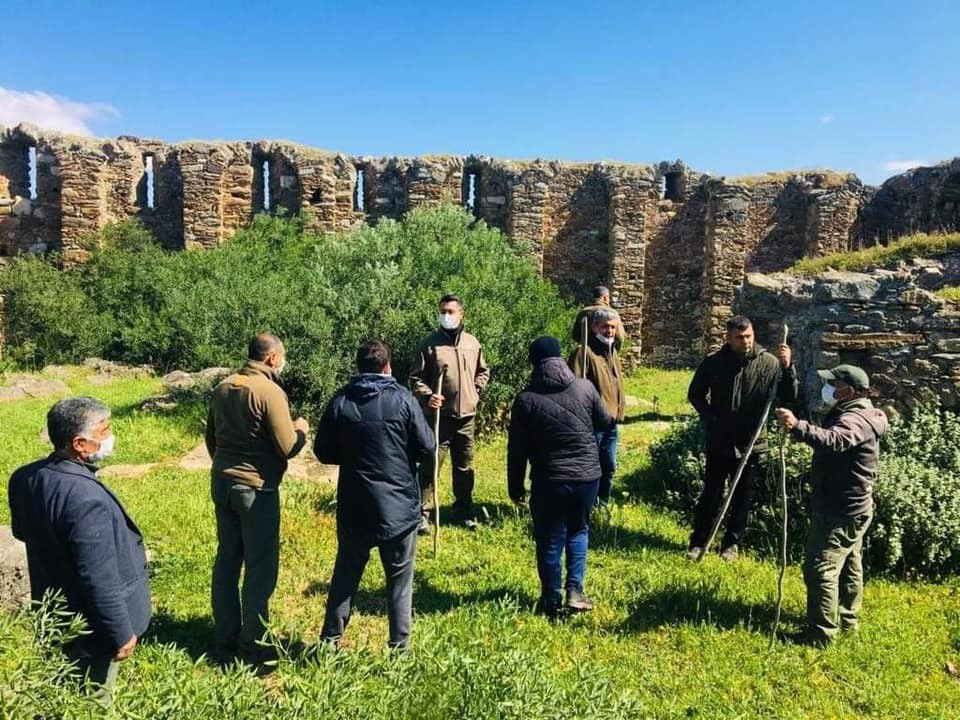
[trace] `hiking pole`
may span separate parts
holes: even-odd
[[[582,322],[582,357],[581,378],[585,379],[587,375],[587,365],[588,319],[587,315],[584,315]]]
[[[730,488],[720,512],[712,526],[710,533],[697,560],[699,563],[706,556],[732,501],[733,497],[756,442],[766,425],[767,419],[777,392],[781,373],[778,373],[767,399],[758,424],[742,457],[732,481]],[[784,343],[786,342],[788,326],[784,323]]]
[[[783,585],[787,561],[788,526],[787,521],[788,507],[787,496],[785,448],[786,433],[782,427],[779,431],[779,466],[782,521],[780,564],[777,586],[777,599],[774,622],[771,633],[770,650],[775,646],[781,615],[783,598]]]
[[[438,557],[439,547],[440,521],[440,514],[438,486],[439,478],[439,429],[441,408],[437,407],[435,415],[434,424],[435,445],[433,469],[433,481],[432,492],[434,508],[434,520],[433,551],[434,557]],[[442,384],[446,368],[442,368],[437,383],[435,395],[441,395]]]

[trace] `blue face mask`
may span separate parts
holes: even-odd
[[[836,388],[829,384],[824,384],[821,391],[821,399],[826,406],[831,408],[836,405],[837,401],[836,396]]]

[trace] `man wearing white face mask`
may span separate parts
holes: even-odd
[[[446,295],[440,300],[438,322],[440,327],[421,343],[419,355],[409,377],[411,390],[425,405],[425,411],[432,422],[434,412],[440,412],[438,443],[441,463],[448,448],[451,456],[455,516],[457,521],[468,529],[476,529],[472,497],[475,481],[473,466],[475,421],[480,395],[490,381],[490,371],[485,362],[482,347],[477,338],[463,330],[464,308],[461,299],[455,295]],[[420,465],[420,484],[423,501],[419,534],[428,534],[431,509],[434,473],[433,458]],[[443,370],[442,391],[437,395],[436,386]]]
[[[608,429],[596,433],[601,469],[601,474],[596,504],[604,507],[608,505],[611,493],[613,476],[615,472],[618,441],[618,424],[624,421],[626,406],[622,370],[616,344],[619,330],[622,326],[618,314],[611,309],[600,309],[593,313],[591,321],[591,333],[586,348],[579,344],[570,355],[568,363],[575,376],[588,379],[594,384],[609,414],[615,421]]]
[[[878,469],[880,439],[889,426],[886,415],[869,401],[869,376],[860,367],[840,364],[831,370],[821,370],[817,373],[824,382],[821,397],[828,410],[820,428],[797,418],[787,409],[776,409],[777,419],[794,440],[808,444],[814,451],[811,467],[811,523],[804,556],[804,578],[807,589],[807,627],[798,634],[783,636],[790,641],[818,646],[827,645],[841,630],[856,631],[863,591],[862,543],[873,516],[873,487]]]
[[[61,593],[69,610],[83,615],[91,632],[65,646],[65,651],[94,687],[96,697],[105,704],[110,701],[119,663],[132,654],[152,615],[142,534],[113,493],[98,480],[96,463],[110,455],[115,444],[110,425],[110,409],[92,397],[73,397],[56,402],[47,415],[48,434],[55,451],[46,458],[18,469],[10,479],[8,490],[13,535],[26,544],[32,600],[40,601],[48,590]]]
[[[212,574],[211,598],[215,629],[212,658],[223,663],[236,654],[256,665],[269,658],[257,644],[265,632],[269,600],[275,588],[278,574],[280,510],[279,489],[289,459],[298,454],[305,444],[309,426],[304,417],[292,421],[287,396],[279,384],[280,373],[287,361],[283,343],[274,335],[263,333],[250,340],[247,363],[241,369],[218,384],[211,399],[205,438],[207,449],[213,461],[211,472],[211,493],[216,518],[218,547]],[[242,588],[237,590],[242,566],[244,570]]]

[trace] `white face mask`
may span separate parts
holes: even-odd
[[[595,333],[596,339],[608,346],[612,346],[615,341],[615,337],[608,338],[600,333]]]
[[[439,324],[444,330],[454,330],[458,328],[460,324],[460,321],[455,314],[440,313],[438,318]]]
[[[282,374],[287,364],[286,359],[285,357],[284,359],[280,364],[280,365],[275,368],[278,375]]]
[[[88,456],[86,461],[93,463],[97,463],[112,455],[115,447],[115,435],[111,433],[110,435],[101,441],[98,450]],[[85,438],[93,442],[97,441],[90,438]]]
[[[823,384],[821,392],[821,398],[825,406],[832,408],[837,403],[836,394],[836,388],[829,384]]]

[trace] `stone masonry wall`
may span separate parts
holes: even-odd
[[[805,391],[808,410],[819,405],[820,382],[815,371],[849,361],[867,370],[880,397],[904,411],[922,402],[938,401],[947,407],[960,407],[960,305],[939,298],[931,292],[943,286],[960,284],[960,254],[948,254],[938,258],[918,259],[895,270],[877,270],[862,273],[828,272],[814,278],[802,278],[781,274],[770,275],[748,274],[734,307],[753,318],[759,342],[768,346],[776,343],[784,321],[788,324],[795,362]]]
[[[896,177],[877,190],[865,187],[853,176],[825,171],[771,174],[754,178],[725,179],[701,175],[677,161],[649,165],[500,160],[484,156],[354,157],[280,141],[167,143],[130,137],[101,139],[46,133],[24,125],[0,130],[0,261],[17,253],[59,251],[65,263],[81,262],[89,255],[88,237],[107,224],[136,217],[169,249],[216,248],[261,212],[301,215],[319,232],[333,232],[402,215],[411,209],[451,202],[469,207],[480,220],[529,245],[543,274],[557,283],[567,298],[586,301],[594,284],[608,284],[631,339],[627,361],[676,367],[692,365],[719,340],[745,272],[781,270],[800,258],[853,248],[918,229],[953,229],[960,224],[960,159]],[[33,189],[29,158],[35,156]]]

